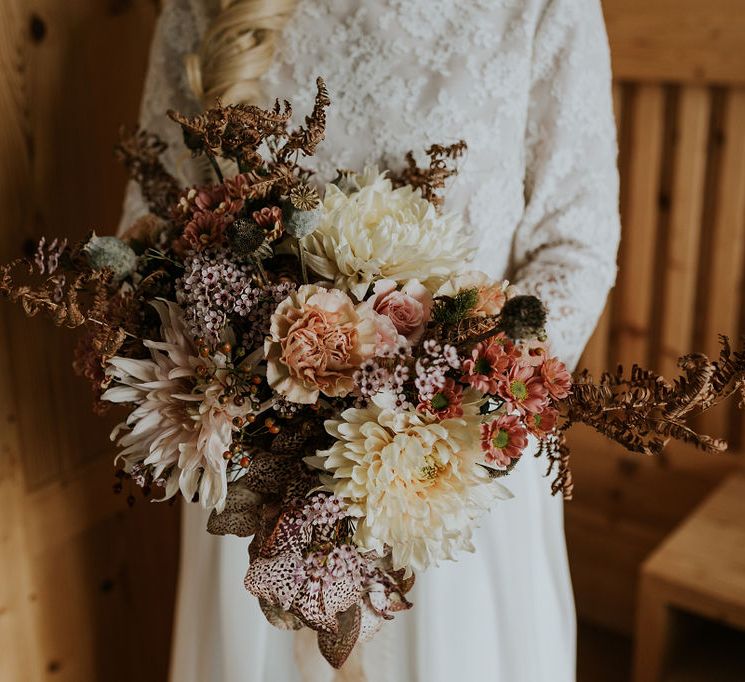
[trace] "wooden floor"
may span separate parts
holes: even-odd
[[[577,682],[630,682],[632,645],[629,638],[611,632],[588,624],[580,623],[578,627],[578,643]]]
[[[673,653],[667,663],[663,682],[742,682],[745,678],[745,633],[722,624],[710,622],[692,614],[679,613],[676,619],[675,637],[671,645]],[[585,623],[580,623],[578,629],[577,682],[630,682],[632,647],[631,639]]]

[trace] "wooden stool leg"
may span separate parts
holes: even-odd
[[[641,582],[638,594],[634,644],[633,682],[660,682],[667,645],[669,618],[669,611],[664,599],[659,583],[654,577],[642,573]]]

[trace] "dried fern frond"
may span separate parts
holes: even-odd
[[[310,115],[305,118],[304,125],[292,132],[280,151],[279,158],[285,162],[293,154],[298,151],[308,156],[312,156],[315,152],[318,145],[325,137],[326,119],[326,110],[331,103],[323,78],[317,78],[316,82],[317,90],[313,109]]]
[[[421,191],[422,196],[438,208],[442,206],[444,199],[440,194],[448,179],[458,173],[455,163],[465,152],[467,148],[466,142],[462,140],[451,145],[446,146],[434,144],[427,149],[426,153],[430,161],[429,167],[423,168],[418,165],[411,150],[405,157],[406,166],[399,174],[391,174],[390,177],[395,187],[409,185]]]
[[[308,175],[297,163],[298,154],[312,156],[325,135],[326,113],[330,100],[324,81],[320,78],[316,80],[317,92],[312,112],[305,119],[304,125],[292,131],[287,129],[293,112],[291,105],[286,100],[282,104],[277,100],[271,109],[264,109],[255,105],[239,104],[224,106],[218,101],[216,106],[193,118],[170,109],[168,116],[181,126],[186,146],[196,155],[206,154],[217,171],[214,159],[220,157],[235,161],[241,173],[256,173],[251,189],[253,198],[260,198],[267,195],[269,189],[280,185],[284,192],[296,184],[298,177]],[[261,151],[264,144],[269,151],[268,158],[263,158]]]
[[[138,128],[128,131],[122,127],[120,134],[120,142],[115,148],[115,157],[123,163],[131,178],[139,184],[142,194],[152,213],[162,218],[168,218],[172,207],[178,200],[181,189],[178,182],[163,166],[160,157],[168,145],[156,136]]]
[[[698,433],[686,423],[687,419],[703,412],[740,390],[745,380],[745,352],[732,353],[727,337],[719,337],[722,345],[719,358],[712,362],[703,354],[686,355],[678,361],[683,374],[671,382],[653,372],[634,366],[627,377],[620,366],[615,373],[605,373],[596,385],[587,371],[576,375],[572,393],[562,404],[563,415],[569,423],[583,422],[630,450],[652,455],[659,454],[670,439],[686,442],[706,452],[723,452],[727,446],[725,440]]]
[[[551,485],[552,496],[560,492],[565,500],[571,500],[573,495],[573,482],[571,470],[569,466],[570,452],[566,439],[565,430],[561,428],[558,432],[540,441],[536,457],[545,456],[548,462],[546,476],[556,473]]]

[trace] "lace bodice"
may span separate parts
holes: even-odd
[[[599,0],[472,0],[466,4],[444,0],[301,0],[286,29],[272,69],[263,77],[266,96],[290,99],[299,118],[311,109],[317,75],[325,77],[332,99],[326,140],[310,163],[322,180],[332,179],[337,168],[359,168],[369,163],[396,169],[409,149],[419,153],[434,142],[445,144],[464,138],[469,149],[447,194],[446,210],[462,212],[478,251],[474,265],[496,277],[507,276],[524,291],[537,293],[549,306],[549,335],[556,353],[573,366],[596,322],[614,278],[619,231],[615,128],[612,115],[609,58]],[[169,107],[192,113],[199,108],[187,89],[183,68],[183,55],[194,50],[213,10],[208,0],[166,0],[154,39],[142,106],[141,124],[172,143],[165,160],[186,183],[199,180],[180,142],[180,132],[163,114]],[[123,223],[145,210],[136,188],[130,186]]]

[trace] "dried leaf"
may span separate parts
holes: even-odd
[[[234,535],[240,537],[247,537],[255,534],[259,529],[261,522],[261,512],[264,502],[264,496],[250,489],[247,481],[243,477],[229,484],[224,510],[218,514],[214,509],[210,515],[207,526],[208,533],[219,535]]]
[[[318,642],[320,651],[329,664],[336,669],[340,668],[345,663],[352,651],[359,637],[361,622],[361,615],[359,606],[355,605],[337,616],[337,633],[318,631]]]

